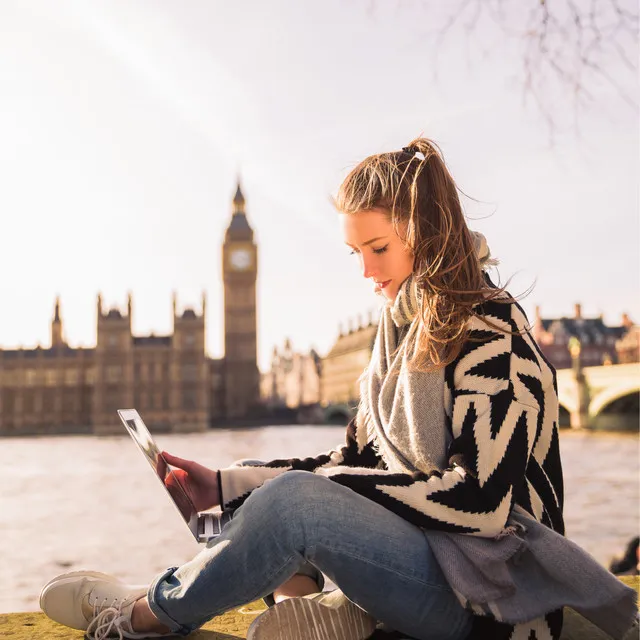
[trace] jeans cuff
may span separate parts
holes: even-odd
[[[323,590],[325,582],[322,572],[309,562],[305,562],[296,572],[296,574],[304,575],[311,578],[317,583],[319,593]]]
[[[296,575],[304,575],[313,579],[318,584],[318,592],[322,592],[325,582],[324,575],[313,565],[307,562],[296,571]],[[263,601],[269,608],[275,605],[274,593],[271,593],[263,597]]]
[[[176,571],[178,567],[169,567],[166,571],[155,578],[149,587],[147,596],[149,607],[158,620],[170,629],[172,633],[185,636],[191,633],[193,629],[180,624],[168,615],[161,606],[158,601],[158,589],[162,583]]]

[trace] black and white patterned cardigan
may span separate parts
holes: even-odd
[[[225,510],[238,508],[253,490],[269,479],[289,470],[304,470],[323,475],[382,505],[418,527],[492,538],[503,530],[511,508],[516,502],[542,523],[563,534],[563,484],[558,435],[558,403],[555,371],[529,333],[529,324],[522,308],[516,303],[489,301],[476,307],[476,311],[497,326],[509,327],[513,336],[491,328],[477,318],[470,319],[469,336],[459,356],[445,368],[444,408],[453,439],[448,452],[449,464],[443,472],[427,475],[390,472],[374,449],[374,442],[359,447],[355,419],[348,423],[345,446],[313,458],[276,460],[257,467],[232,467],[220,470],[221,504]],[[552,613],[523,636],[523,624],[515,632],[512,626],[476,615],[474,637],[501,640],[549,640],[559,638],[562,622],[562,611]]]

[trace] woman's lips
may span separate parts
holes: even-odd
[[[388,286],[391,282],[391,280],[387,280],[379,283],[377,281],[375,284],[375,288],[381,290]]]

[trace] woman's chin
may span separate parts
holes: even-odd
[[[386,290],[388,289],[383,289],[381,290],[377,290],[376,289],[375,294],[383,299],[388,302],[393,302],[396,296],[397,292],[390,292]]]

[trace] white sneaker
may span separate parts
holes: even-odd
[[[49,618],[63,625],[76,629],[86,631],[86,637],[92,640],[104,640],[108,638],[131,639],[166,637],[177,637],[173,634],[164,634],[148,632],[142,633],[133,631],[131,624],[131,613],[135,602],[146,595],[148,587],[127,585],[115,577],[100,572],[84,571],[77,571],[59,575],[44,586],[40,595],[40,607]]]
[[[248,640],[364,640],[372,635],[376,628],[377,620],[352,602],[339,590],[330,592],[314,594],[308,596],[287,599],[276,604],[257,617],[250,626],[247,635]]]

